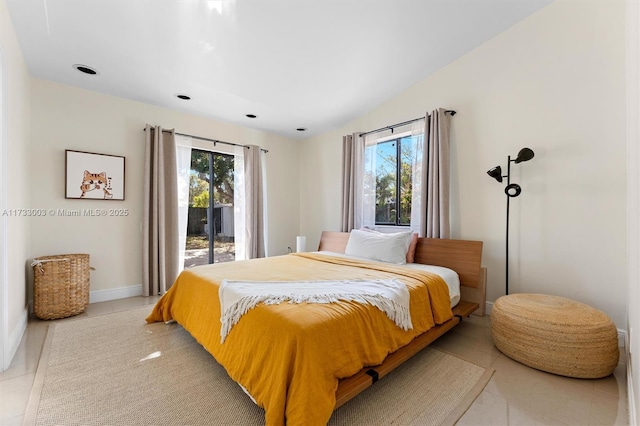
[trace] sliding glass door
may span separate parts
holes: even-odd
[[[234,224],[234,155],[192,149],[189,189],[189,203],[187,237],[184,268],[189,268],[198,265],[231,261],[235,261]]]

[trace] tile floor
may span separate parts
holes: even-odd
[[[518,363],[501,354],[492,343],[489,317],[478,317],[472,316],[434,343],[435,347],[475,362],[482,366],[496,369],[492,379],[464,416],[458,422],[459,426],[543,425],[628,425],[625,360],[623,355],[613,375],[600,380],[584,380],[561,377],[534,370]],[[24,337],[9,369],[0,375],[0,426],[21,426],[23,418],[48,325],[53,321],[42,321],[34,318],[30,320]],[[89,305],[84,313],[74,317],[55,321],[69,321],[84,316],[94,316],[154,304],[157,298],[134,297]]]

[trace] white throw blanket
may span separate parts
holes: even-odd
[[[405,284],[398,280],[392,279],[383,279],[379,280],[343,280],[288,282],[278,281],[259,282],[253,281],[239,281],[223,280],[219,288],[219,297],[221,305],[221,342],[223,343],[231,329],[245,313],[260,303],[269,304],[278,304],[284,301],[291,303],[334,303],[340,301],[353,301],[374,306],[381,310],[403,330],[412,329],[409,305],[409,292]]]

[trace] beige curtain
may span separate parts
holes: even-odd
[[[177,166],[175,134],[174,130],[164,132],[159,126],[153,127],[147,124],[146,128],[143,213],[143,295],[147,296],[162,294],[169,289],[177,277],[179,269],[179,242]]]
[[[364,162],[364,139],[359,136],[360,132],[357,132],[350,135],[343,136],[342,180],[342,201],[341,205],[342,219],[341,231],[348,232],[355,228],[362,227],[363,213],[362,209]]]
[[[244,157],[245,211],[245,255],[247,259],[258,258],[266,257],[266,239],[265,216],[266,209],[265,180],[263,163],[264,155],[259,146],[251,145],[244,148]]]
[[[450,116],[444,108],[438,108],[425,116],[425,135],[427,162],[426,185],[426,201],[425,236],[432,238],[450,238],[450,213],[449,209],[450,199],[450,140],[449,136]]]

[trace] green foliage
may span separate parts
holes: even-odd
[[[403,160],[401,168],[400,182],[401,186],[400,191],[400,202],[399,223],[405,225],[409,225],[411,218],[412,190],[412,167],[411,163],[408,163]]]
[[[207,204],[208,202],[208,182],[201,179],[196,175],[191,174],[189,177],[190,186],[189,184],[189,206],[200,207],[194,205],[195,199],[203,193],[207,193]],[[205,208],[208,204],[204,206]]]
[[[396,223],[404,225],[410,224],[412,193],[412,174],[413,152],[410,136],[404,138],[382,143],[378,145],[376,154],[377,158],[376,164],[377,168],[376,179],[376,223]],[[399,183],[397,178],[398,160],[398,150],[395,144],[399,144],[400,158],[400,170]],[[397,202],[399,198],[400,210],[397,211]]]
[[[192,151],[192,161],[191,165],[192,169],[202,181],[212,184],[214,191],[214,200],[221,203],[233,203],[234,195],[233,181],[234,173],[234,158],[232,155],[213,153],[213,176],[211,176],[210,163],[210,153],[203,151]]]
[[[191,206],[194,207],[201,207],[208,208],[209,206],[209,191],[204,191],[195,196],[194,197],[193,202]]]

